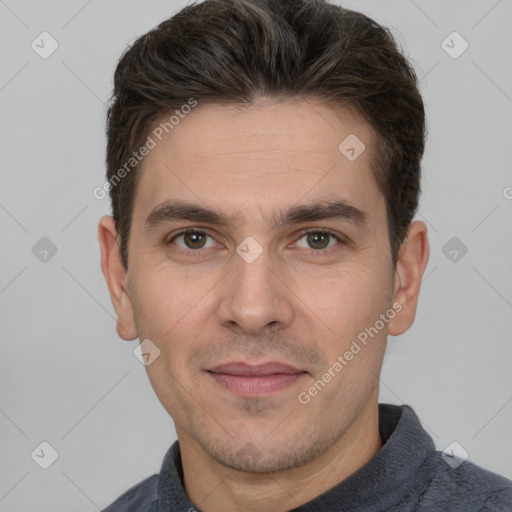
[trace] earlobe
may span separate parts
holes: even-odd
[[[388,334],[395,336],[401,334],[407,330],[412,324],[415,317],[421,283],[422,278],[429,258],[429,249],[427,233],[427,228],[424,222],[420,221],[416,221],[410,224],[408,234],[402,245],[398,256],[395,273],[395,288],[393,302],[400,304],[401,308],[400,312],[388,323]]]
[[[132,303],[131,299],[125,285],[127,273],[123,266],[119,249],[118,240],[118,236],[114,220],[112,216],[106,215],[100,219],[98,227],[98,235],[101,251],[101,266],[103,274],[106,280],[111,298],[117,317],[117,324],[116,329],[119,336],[125,340],[132,340],[137,338],[137,332],[135,324]]]

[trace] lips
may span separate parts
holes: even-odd
[[[241,396],[250,397],[261,397],[273,394],[289,387],[305,376],[307,372],[299,369],[290,365],[278,362],[269,362],[257,365],[252,365],[242,362],[231,362],[218,365],[206,371],[220,385]]]
[[[229,363],[221,364],[208,371],[215,373],[219,373],[240,376],[266,376],[276,374],[293,374],[302,373],[302,371],[292,366],[277,362],[270,362],[258,365],[251,365],[241,362],[231,362]]]

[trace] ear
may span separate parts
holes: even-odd
[[[101,250],[101,267],[108,286],[112,302],[117,315],[117,322],[116,329],[119,336],[125,340],[132,340],[137,338],[137,332],[134,317],[131,299],[125,285],[125,281],[127,273],[123,266],[117,240],[118,236],[114,220],[112,216],[106,215],[100,219],[98,227],[98,234]]]
[[[415,317],[421,282],[429,257],[429,247],[427,233],[427,228],[424,222],[420,221],[415,221],[410,224],[407,236],[402,245],[399,252],[395,272],[395,281],[393,303],[398,303],[402,306],[398,313],[388,324],[388,334],[395,336],[400,335],[408,329],[412,324]]]

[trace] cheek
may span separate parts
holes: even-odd
[[[192,325],[197,324],[195,320],[204,308],[208,298],[208,291],[212,286],[208,279],[201,279],[183,278],[168,270],[163,270],[150,274],[140,275],[134,289],[133,305],[139,336],[152,339],[164,350],[169,346],[171,339],[173,345],[180,345],[179,340],[181,333]]]
[[[154,362],[146,367],[147,374],[154,391],[170,414],[174,416],[177,410],[188,410],[187,400],[183,396],[183,384],[190,381],[185,362],[194,346],[192,341],[197,339],[204,324],[199,317],[204,310],[207,291],[212,287],[202,281],[193,283],[178,277],[171,270],[163,270],[139,276],[135,291],[134,304],[135,318],[140,339],[150,339],[159,349],[159,356]]]
[[[390,283],[380,268],[366,263],[352,263],[333,271],[329,272],[329,276],[324,278],[317,276],[313,279],[302,277],[299,296],[304,298],[313,313],[329,327],[332,334],[344,340],[355,335],[362,329],[373,324],[380,314],[386,310]]]
[[[312,304],[317,304],[322,314],[322,319],[332,332],[324,340],[318,340],[325,354],[328,365],[325,371],[331,370],[335,377],[326,374],[316,375],[314,379],[329,379],[329,383],[318,402],[318,407],[331,411],[333,415],[340,415],[349,408],[363,402],[375,389],[386,345],[386,323],[383,328],[375,330],[376,321],[381,325],[380,315],[385,313],[389,308],[388,301],[388,291],[389,283],[385,274],[376,272],[374,267],[360,264],[348,266],[338,274],[338,282],[333,282],[324,294],[317,292],[312,299]],[[337,361],[339,366],[334,367]]]

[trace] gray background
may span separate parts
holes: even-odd
[[[93,511],[104,507],[133,484],[158,471],[165,452],[175,438],[174,426],[152,391],[142,364],[132,355],[138,341],[124,342],[115,333],[114,313],[100,267],[97,222],[109,209],[108,201],[95,199],[91,191],[104,183],[104,105],[110,93],[115,65],[126,45],[177,10],[186,2],[168,1],[76,0],[72,1],[0,0],[0,88],[1,170],[0,209],[1,249],[0,300],[2,355],[0,359],[0,512],[39,511]],[[427,109],[430,134],[424,163],[423,194],[418,217],[428,223],[432,257],[425,273],[415,325],[401,337],[390,338],[381,381],[381,401],[412,404],[441,451],[455,440],[469,453],[470,460],[512,479],[512,384],[511,369],[512,247],[511,236],[512,198],[511,147],[512,123],[511,0],[464,0],[363,0],[343,2],[347,6],[364,12],[390,27],[417,69]],[[30,455],[45,440],[60,454],[48,469],[42,469]],[[455,30],[469,43],[469,48],[456,59],[447,54],[441,43]],[[47,30],[60,46],[45,60],[30,47],[33,40],[48,51],[51,42],[37,36]],[[45,248],[44,236],[58,248],[55,255],[37,252]],[[460,38],[446,40],[452,54],[462,49]],[[461,243],[469,250],[463,256]]]

